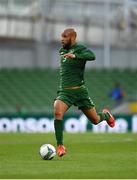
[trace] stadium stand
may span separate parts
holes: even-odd
[[[13,69],[2,69],[0,72],[0,113],[21,113],[19,112],[26,113],[51,113],[53,109],[53,101],[56,96],[56,92],[58,87],[58,70],[48,69],[27,69],[23,70]],[[95,103],[98,110],[102,109],[102,107],[109,107],[113,108],[114,102],[110,99],[109,94],[110,91],[113,86],[115,81],[119,80],[123,87],[125,91],[126,95],[126,100],[128,100],[136,93],[137,87],[136,78],[137,80],[137,70],[133,71],[133,70],[104,70],[105,69],[99,70],[93,69],[91,70],[87,70],[85,76],[85,80],[88,87],[90,95]]]

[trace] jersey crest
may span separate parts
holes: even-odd
[[[66,53],[62,52],[60,53],[62,62],[64,62],[68,59],[64,57],[64,54]]]

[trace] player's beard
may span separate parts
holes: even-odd
[[[71,44],[71,40],[69,40],[70,41],[66,44],[63,44],[63,48],[68,50],[69,48],[70,50]]]

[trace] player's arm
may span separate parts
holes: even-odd
[[[93,60],[97,59],[96,58],[95,55],[91,50],[85,49],[83,50],[82,50],[78,52],[74,52],[74,54],[72,53],[68,53],[64,55],[65,58],[69,58],[72,59],[76,58],[80,60],[90,60],[88,61]]]
[[[85,49],[79,52],[77,52],[76,51],[75,56],[77,59],[84,60],[91,61],[96,59],[95,55],[92,51],[88,49]]]

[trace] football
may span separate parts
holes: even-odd
[[[56,154],[56,150],[54,146],[50,144],[43,144],[40,148],[40,152],[39,150],[40,155],[43,160],[52,160]]]

